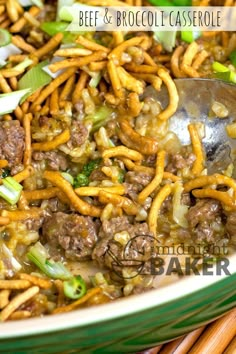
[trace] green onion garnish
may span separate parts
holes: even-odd
[[[201,31],[192,31],[188,30],[190,31],[181,31],[181,39],[186,42],[188,43],[192,43],[195,40],[201,36]]]
[[[2,180],[3,185],[0,186],[0,197],[1,197],[5,200],[12,205],[16,204],[18,201],[20,197],[21,193],[23,187],[11,177],[5,177],[7,178],[3,179]]]
[[[236,67],[236,50],[234,50],[230,53],[229,58],[232,64]]]
[[[58,33],[63,32],[65,31],[68,26],[68,23],[66,22],[43,22],[40,26],[41,30],[42,30],[46,33],[51,36],[53,36]]]
[[[212,65],[212,69],[216,72],[225,72],[229,71],[229,68],[222,64],[216,61],[214,61]]]
[[[173,7],[174,5],[172,1],[168,0],[149,0],[150,3],[155,6],[162,7]]]
[[[71,299],[78,299],[84,296],[85,295],[87,290],[85,281],[83,279],[80,275],[78,275],[64,282],[63,287],[64,285],[64,292],[65,296]]]
[[[100,81],[102,76],[101,72],[97,72],[91,79],[89,82],[89,86],[92,87],[96,88],[98,85]]]
[[[164,49],[169,52],[173,52],[172,51],[175,46],[176,38],[176,33],[178,33],[174,30],[172,31],[158,31],[154,32],[154,39],[160,43],[161,43]]]
[[[72,175],[66,172],[61,172],[62,177],[66,180],[72,185],[74,184],[74,179]]]
[[[0,28],[0,47],[6,46],[7,45],[11,43],[11,39],[12,37],[11,35],[7,30]]]
[[[27,58],[22,61],[22,62],[11,68],[8,70],[15,71],[21,71],[23,72],[25,68],[26,68],[32,64],[34,62],[31,59]]]
[[[50,83],[52,79],[51,79],[50,75],[49,75],[42,70],[42,68],[48,64],[48,61],[44,61],[42,62],[31,69],[25,74],[21,78],[18,83],[18,87],[21,89],[31,88],[31,93],[33,93],[44,86]]]
[[[214,70],[214,76],[219,79],[229,82],[236,83],[236,72],[235,72],[231,70],[226,66],[220,63],[215,61],[212,65],[212,69]]]
[[[24,7],[32,7],[30,6],[35,5],[39,7],[39,8],[43,8],[44,5],[42,1],[40,0],[18,0],[21,6]]]
[[[183,7],[187,6],[185,7],[191,6],[192,2],[191,0],[173,0],[174,5],[177,6],[185,6]]]
[[[28,259],[34,263],[41,271],[49,277],[55,279],[67,280],[71,278],[72,278],[72,275],[69,271],[61,262],[57,262],[49,261],[48,259],[48,255],[47,251],[43,245],[39,242],[38,242],[33,246],[31,247],[29,252],[27,254]]]
[[[94,114],[90,114],[85,117],[85,122],[88,121],[93,123],[93,126],[91,131],[92,133],[99,129],[105,122],[109,119],[112,112],[110,108],[106,106],[101,106],[97,108]]]
[[[215,77],[224,81],[229,82],[236,83],[236,73],[230,70],[226,72],[222,72],[214,73],[214,75]]]
[[[62,43],[66,44],[69,43],[75,43],[75,40],[78,34],[82,34],[85,33],[81,31],[73,32],[74,33],[67,31],[66,30],[69,25],[69,23],[68,22],[60,21],[55,21],[53,22],[43,22],[40,26],[41,30],[42,30],[46,33],[51,36],[53,36],[58,33],[63,33],[63,38]]]
[[[21,90],[20,90],[3,94],[0,94],[0,115],[2,115],[13,112],[15,110],[19,103],[20,103],[31,93],[31,89],[29,88]]]
[[[75,0],[58,0],[57,3],[57,20],[59,20],[59,13],[62,7],[65,6],[69,6],[73,5],[74,1]]]

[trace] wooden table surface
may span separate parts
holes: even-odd
[[[145,351],[138,354],[154,354],[158,353],[163,354],[228,354],[236,354],[236,308],[230,311],[229,313],[210,324],[206,326],[200,328],[194,331],[187,335],[173,341]]]

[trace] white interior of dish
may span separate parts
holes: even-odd
[[[224,274],[216,275],[216,266],[212,268],[214,275],[197,275],[185,277],[177,282],[166,286],[156,290],[151,291],[138,295],[134,295],[118,301],[85,309],[76,310],[72,312],[59,315],[49,316],[42,318],[38,318],[4,323],[0,324],[0,339],[9,337],[52,332],[58,330],[68,329],[76,326],[79,327],[93,323],[98,323],[107,320],[111,320],[125,315],[134,313],[151,308],[158,305],[163,305],[168,302],[181,297],[187,295],[211,285],[229,276]],[[229,258],[229,264],[228,269],[231,274],[236,273],[236,255],[234,255]]]

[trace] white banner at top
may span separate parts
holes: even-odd
[[[77,4],[70,6],[65,6],[60,15],[61,19],[66,20],[70,20],[71,22],[67,29],[69,31],[156,31],[196,30],[207,31],[236,31],[236,7],[147,7],[97,7]]]

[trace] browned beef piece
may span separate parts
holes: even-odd
[[[66,157],[63,153],[56,151],[45,152],[35,151],[32,156],[34,161],[40,161],[45,160],[47,167],[53,170],[58,170],[65,171],[68,167],[68,162]]]
[[[44,205],[44,207],[47,212],[51,214],[51,213],[55,213],[61,211],[69,210],[69,206],[64,204],[56,197],[54,198],[48,199],[46,202],[45,200],[42,202]],[[45,204],[46,203],[46,206]]]
[[[96,168],[98,169],[93,170],[90,175],[89,178],[90,181],[102,181],[107,179],[108,177],[104,174],[100,168]]]
[[[228,214],[226,222],[226,230],[230,236],[235,236],[236,234],[236,212],[232,212]]]
[[[67,146],[72,149],[76,147],[80,146],[85,142],[88,137],[88,132],[87,128],[83,125],[83,123],[79,121],[73,120],[71,127],[71,139],[68,141]]]
[[[84,260],[90,258],[93,249],[97,240],[97,231],[96,225],[90,217],[81,216],[76,214],[67,214],[60,212],[52,214],[52,215],[43,225],[42,231],[44,238],[45,236],[51,248],[59,249],[63,249],[65,252],[65,258],[72,260]]]
[[[205,241],[214,243],[215,239],[219,236],[219,231],[222,225],[222,218],[221,220],[222,210],[221,205],[219,201],[211,199],[202,199],[197,202],[194,206],[190,208],[186,216],[188,221],[191,233],[196,240],[200,242]]]
[[[142,187],[144,187],[149,184],[153,177],[152,176],[151,177],[149,173],[130,171],[126,173],[125,178],[125,182],[133,184],[137,184],[141,186]]]
[[[195,155],[192,153],[185,157],[183,154],[175,154],[170,157],[170,160],[165,170],[172,173],[176,173],[179,169],[182,169],[186,167],[191,167],[193,163],[195,160]]]
[[[197,202],[194,206],[190,208],[187,214],[187,219],[189,223],[190,228],[194,228],[195,227],[200,223],[206,221],[211,222],[215,220],[218,215],[219,217],[221,210],[221,206],[219,201],[212,199],[202,199]]]
[[[42,217],[38,219],[33,218],[29,218],[24,221],[24,223],[26,226],[28,230],[32,230],[37,231],[41,228],[43,223],[44,217]]]
[[[152,178],[153,177],[148,174],[143,172],[138,172],[130,171],[125,174],[125,183],[124,183],[126,191],[127,196],[131,198],[132,200],[136,201],[138,193],[141,192],[144,187],[149,184]]]
[[[23,155],[24,149],[24,129],[20,125],[19,121],[5,121],[0,123],[0,159],[6,159],[8,162],[11,169],[11,173],[14,174],[14,168],[18,171],[18,167],[22,162]]]
[[[104,265],[113,270],[114,261],[119,260],[127,260],[131,263],[136,260],[142,259],[146,261],[146,257],[150,256],[151,249],[153,246],[153,234],[149,231],[147,223],[137,223],[131,224],[126,216],[114,218],[108,221],[103,221],[102,226],[100,229],[99,234],[100,241],[96,245],[93,251],[92,258],[97,261],[100,266],[104,266]],[[127,231],[131,239],[124,245],[114,240],[115,233],[116,234],[123,231]]]

